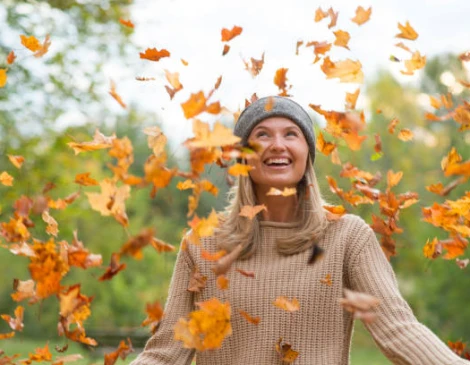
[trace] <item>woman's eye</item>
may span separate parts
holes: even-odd
[[[298,136],[298,133],[295,131],[290,131],[285,135],[290,136]]]
[[[261,131],[257,133],[256,136],[258,138],[263,136],[267,136],[267,133],[263,131]]]

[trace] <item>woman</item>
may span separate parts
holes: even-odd
[[[187,318],[189,312],[195,310],[195,303],[206,301],[214,297],[230,303],[232,334],[225,338],[219,349],[196,353],[197,364],[208,365],[251,364],[255,365],[282,364],[282,344],[288,344],[299,353],[294,364],[323,365],[349,364],[349,354],[353,325],[353,316],[338,304],[345,288],[375,296],[382,302],[376,309],[376,319],[366,325],[380,349],[395,364],[425,365],[470,364],[456,355],[427,328],[416,320],[411,310],[400,294],[394,274],[371,228],[359,216],[347,215],[335,221],[328,221],[313,167],[315,156],[315,137],[311,119],[303,108],[290,99],[276,96],[257,100],[242,111],[233,133],[240,137],[243,144],[256,146],[259,158],[248,161],[253,167],[248,177],[240,177],[220,227],[215,235],[204,239],[201,246],[188,244],[186,249],[179,252],[171,283],[164,317],[158,330],[149,340],[144,350],[132,364],[191,364],[195,351],[174,340],[174,327],[179,318]],[[217,288],[213,262],[201,259],[201,249],[215,253],[222,248],[231,251],[241,243],[243,250],[226,275],[230,285],[225,291]],[[188,283],[195,270],[207,278],[206,287],[199,292],[188,291]],[[262,205],[267,207],[252,220],[238,215],[243,205]],[[279,297],[298,300],[298,311],[287,312],[272,304]],[[266,194],[272,189],[296,188],[296,193],[286,196]],[[251,323],[240,314],[241,310],[253,317],[261,317],[258,325]],[[254,278],[243,275],[239,272],[253,272]],[[321,258],[311,257],[320,250]]]

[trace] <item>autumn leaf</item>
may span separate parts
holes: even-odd
[[[68,326],[73,323],[78,325],[81,327],[83,326],[83,322],[88,318],[91,313],[90,304],[93,298],[88,297],[80,293],[80,284],[76,284],[62,291],[58,294],[60,306],[59,313],[63,322]]]
[[[82,152],[92,151],[109,148],[113,146],[113,140],[117,137],[113,134],[112,136],[106,136],[97,129],[96,128],[94,136],[92,141],[79,143],[77,142],[70,142],[66,144],[73,149],[76,155]]]
[[[88,171],[87,173],[77,174],[75,177],[75,178],[74,182],[80,185],[87,186],[92,186],[99,185],[98,181],[90,177],[90,173]]]
[[[6,186],[12,186],[13,184],[14,178],[5,171],[4,170],[1,174],[0,172],[0,183],[1,183]]]
[[[266,194],[266,195],[271,196],[281,196],[286,197],[291,196],[296,194],[297,192],[296,188],[288,188],[286,187],[282,190],[277,189],[273,187],[271,187],[269,191]]]
[[[467,258],[467,259],[460,260],[459,258],[456,258],[456,264],[460,267],[458,268],[465,269],[467,267],[470,261],[470,259]]]
[[[418,35],[418,34],[413,28],[407,20],[405,27],[402,24],[398,23],[398,27],[401,32],[394,37],[406,39],[413,40],[417,39]]]
[[[231,266],[239,256],[243,250],[243,245],[239,244],[230,252],[218,260],[216,264],[212,269],[212,270],[217,276],[226,274],[229,270]]]
[[[431,259],[434,259],[438,257],[442,252],[442,245],[439,244],[437,238],[435,238],[431,241],[428,239],[426,243],[423,247],[423,253],[424,257]]]
[[[249,176],[249,171],[253,169],[253,166],[245,164],[237,163],[235,163],[235,164],[229,167],[227,171],[228,173],[229,174],[233,176]]]
[[[23,320],[24,311],[24,307],[20,306],[17,306],[14,312],[14,317],[9,316],[9,315],[2,314],[0,317],[7,322],[11,329],[15,331],[22,331],[24,327]]]
[[[316,57],[315,58],[313,62],[316,63],[319,59],[320,61],[320,55],[323,55],[330,51],[332,44],[325,41],[323,42],[312,41],[312,42],[307,42],[306,47],[314,46],[314,53]]]
[[[229,283],[229,279],[224,275],[218,275],[217,278],[216,282],[217,284],[217,288],[221,290],[225,290],[228,289]]]
[[[125,269],[126,268],[126,264],[124,263],[120,264],[120,255],[117,253],[112,253],[111,258],[110,264],[107,268],[105,272],[98,280],[101,281],[109,280],[113,277],[119,272]]]
[[[275,348],[279,355],[282,361],[288,363],[293,363],[297,358],[299,354],[297,351],[293,350],[291,345],[283,341],[283,340],[282,336],[276,343]]]
[[[404,61],[405,71],[401,70],[400,72],[405,75],[413,75],[415,71],[420,69],[424,67],[426,63],[426,56],[421,56],[420,51],[416,51],[412,53],[412,58]]]
[[[123,360],[125,360],[128,355],[132,352],[134,352],[130,338],[127,338],[127,343],[123,340],[121,340],[119,346],[115,351],[110,353],[106,353],[104,357],[105,358],[104,363],[104,365],[114,365],[117,360],[119,357]]]
[[[275,85],[279,88],[281,92],[281,93],[278,95],[287,97],[288,96],[287,90],[291,88],[293,86],[287,86],[287,76],[286,76],[288,69],[286,68],[279,68],[276,72],[273,81]]]
[[[320,281],[323,285],[324,284],[328,286],[331,286],[332,285],[331,274],[326,274],[326,276],[324,278],[320,279]]]
[[[219,348],[222,344],[224,338],[232,334],[232,329],[230,321],[231,313],[230,305],[228,302],[224,303],[220,302],[217,298],[212,298],[204,302],[197,302],[196,304],[200,309],[189,313],[189,321],[181,317],[174,327],[174,339],[182,341],[185,348],[194,348],[199,351],[212,350]]]
[[[334,32],[333,32],[335,36],[335,40],[333,44],[336,46],[341,47],[345,47],[343,48],[349,49],[348,44],[350,39],[350,35],[347,31],[339,30]]]
[[[354,93],[350,93],[348,92],[347,91],[345,100],[346,102],[346,106],[345,104],[346,109],[353,110],[356,108],[356,103],[360,92],[360,88],[358,88]]]
[[[7,69],[1,69],[0,67],[0,88],[2,88],[6,85],[7,79]]]
[[[224,56],[229,52],[230,48],[231,47],[227,44],[224,44],[222,54],[222,56]]]
[[[185,145],[190,148],[213,147],[218,147],[231,145],[237,143],[241,140],[240,137],[234,135],[232,129],[225,126],[219,122],[215,123],[212,132],[210,129],[209,124],[195,119],[193,122],[193,132],[195,136],[185,142]]]
[[[208,217],[200,219],[199,217],[195,216],[188,224],[192,229],[191,234],[189,238],[192,243],[196,245],[200,243],[199,238],[203,237],[207,237],[213,235],[215,228],[218,226],[219,222],[217,214],[213,209]]]
[[[401,171],[395,173],[391,170],[390,169],[387,173],[387,188],[390,189],[398,184],[401,180],[403,176],[403,172]]]
[[[328,26],[329,30],[330,29],[336,26],[337,21],[339,13],[340,12],[334,12],[334,10],[330,7],[328,10],[328,14],[330,18],[330,22]]]
[[[324,11],[319,7],[315,12],[315,16],[314,21],[317,22],[318,22],[327,17],[328,17],[328,13]]]
[[[239,312],[242,316],[245,319],[250,323],[255,324],[253,325],[257,325],[259,324],[261,319],[259,316],[255,317],[250,316],[246,311],[240,310],[239,311]]]
[[[10,52],[7,57],[7,63],[9,64],[13,64],[15,62],[16,56],[14,52],[15,51],[10,51]]]
[[[35,58],[41,57],[48,52],[49,48],[51,44],[50,37],[49,35],[46,35],[45,39],[43,43],[37,51],[33,54]]]
[[[180,105],[183,109],[185,118],[188,119],[192,118],[205,111],[206,107],[206,99],[204,93],[200,91],[195,94],[191,93],[190,98],[185,102]]]
[[[117,94],[116,90],[116,86],[114,81],[112,79],[110,82],[110,89],[109,93],[121,106],[121,107],[125,109],[127,107],[120,96],[120,95]]]
[[[39,362],[44,361],[51,361],[52,359],[52,355],[49,350],[48,343],[47,343],[44,348],[36,348],[35,353],[29,353],[29,358],[30,362],[33,361]]]
[[[17,155],[7,155],[9,159],[9,160],[16,168],[20,169],[22,166],[25,160],[23,156]]]
[[[147,139],[148,147],[151,148],[155,156],[160,156],[165,150],[167,142],[167,138],[158,126],[148,127],[144,128],[143,132],[147,135]]]
[[[283,296],[281,296],[276,298],[276,299],[273,303],[275,306],[288,312],[294,312],[299,310],[300,309],[300,305],[297,299],[295,297],[291,300]]]
[[[25,299],[32,298],[31,303],[35,301],[36,294],[35,287],[35,283],[34,281],[30,279],[30,280],[23,281],[16,279],[15,278],[13,284],[13,288],[16,292],[12,293],[11,296],[13,300],[18,302],[23,300]]]
[[[134,28],[134,25],[132,21],[130,20],[125,20],[121,18],[120,17],[119,21],[121,24],[125,26],[130,28]]]
[[[267,209],[266,207],[263,203],[262,205],[258,205],[254,206],[246,205],[242,206],[242,207],[239,214],[241,216],[246,217],[251,220],[259,213],[264,210],[265,212]]]
[[[264,57],[265,53],[263,51],[263,53],[260,60],[257,60],[253,58],[250,58],[251,65],[247,61],[243,61],[245,65],[245,69],[253,76],[251,77],[256,77],[261,71],[264,64]]]
[[[137,235],[130,237],[126,242],[121,248],[119,252],[119,256],[129,255],[138,260],[140,260],[143,258],[142,249],[151,243],[155,231],[151,228],[146,228],[141,230],[141,232]]]
[[[207,277],[203,275],[195,268],[192,272],[189,282],[187,290],[191,292],[199,292],[206,287]]]
[[[46,231],[47,233],[56,237],[59,231],[58,228],[58,224],[56,220],[51,216],[47,210],[44,210],[42,214],[42,217],[43,221],[47,223]]]
[[[180,83],[179,78],[179,73],[177,72],[171,73],[167,70],[163,70],[165,71],[165,76],[168,82],[170,83],[171,87],[166,86],[166,89],[170,96],[170,99],[173,99],[174,95],[179,91],[183,89],[183,85]]]
[[[319,132],[317,138],[316,143],[316,147],[319,151],[327,156],[331,154],[336,148],[337,147],[335,143],[330,142],[326,142],[321,132]]]
[[[243,28],[238,26],[233,26],[231,30],[224,28],[221,31],[221,39],[223,42],[227,42],[234,38],[242,33]]]
[[[336,220],[340,218],[342,216],[347,213],[346,209],[341,205],[337,206],[323,205],[323,208],[329,213],[328,215],[328,219],[331,220]]]
[[[104,216],[113,216],[118,222],[124,226],[128,226],[128,220],[125,208],[125,202],[130,196],[130,186],[124,185],[118,187],[115,182],[110,179],[105,179],[100,182],[101,193],[94,193],[86,192],[90,204],[93,210],[100,212]]]
[[[412,53],[411,49],[404,44],[403,42],[398,42],[400,43],[395,44],[395,46],[400,48],[408,52]]]
[[[168,57],[170,56],[170,52],[165,49],[161,49],[160,51],[155,48],[147,48],[144,53],[139,53],[141,59],[145,59],[156,62],[160,60],[161,58]]]
[[[142,328],[143,327],[151,325],[150,326],[151,333],[155,333],[156,329],[163,317],[164,312],[161,303],[157,301],[153,303],[147,303],[146,306],[146,310],[147,316],[141,324]]]
[[[358,61],[354,61],[349,59],[343,60],[345,61],[332,62],[329,57],[330,56],[325,57],[321,66],[321,70],[324,72],[328,79],[333,78],[339,78],[341,83],[342,82],[362,83],[364,76],[362,70],[362,64]]]
[[[376,315],[373,309],[380,304],[380,300],[373,296],[365,293],[356,292],[348,289],[344,289],[345,298],[341,298],[339,301],[343,308],[348,311],[354,314],[354,318],[361,319],[366,323],[370,323],[375,320]]]
[[[372,10],[370,6],[366,11],[362,6],[358,6],[357,10],[356,8],[356,13],[354,18],[351,19],[352,21],[358,25],[361,25],[368,21],[370,17]]]
[[[39,41],[36,37],[32,36],[26,37],[28,36],[23,35],[20,35],[21,43],[24,46],[31,51],[34,52],[39,51],[37,50],[41,49],[41,45]]]
[[[411,130],[404,128],[400,130],[397,136],[398,138],[399,139],[405,142],[412,140],[414,135],[413,136],[413,132]]]
[[[246,271],[238,268],[234,269],[242,275],[246,277],[253,278],[255,278],[255,273],[251,271]]]
[[[70,355],[61,356],[57,357],[52,363],[52,365],[62,365],[67,362],[71,362],[83,359],[83,356],[80,354],[68,354]],[[57,346],[56,349],[57,351]]]

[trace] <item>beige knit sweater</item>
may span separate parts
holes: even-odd
[[[279,255],[275,249],[275,239],[291,234],[297,228],[291,223],[261,222],[261,247],[250,259],[235,262],[227,275],[230,281],[228,290],[218,290],[212,270],[213,262],[201,259],[201,247],[188,244],[188,250],[179,252],[170,287],[164,317],[158,330],[149,340],[144,350],[131,365],[190,365],[195,354],[194,350],[183,348],[182,343],[173,339],[173,327],[177,320],[195,309],[194,303],[216,297],[224,302],[229,301],[232,309],[232,335],[224,339],[220,349],[196,353],[196,364],[201,365],[264,365],[283,364],[274,346],[280,337],[300,353],[294,364],[301,365],[348,365],[353,324],[352,316],[342,308],[338,301],[343,295],[343,288],[368,293],[381,299],[377,319],[367,326],[378,346],[393,364],[421,365],[470,364],[456,355],[427,328],[416,320],[410,308],[399,293],[395,276],[370,227],[360,218],[354,215],[346,215],[330,225],[320,245],[325,251],[323,257],[312,265],[307,265],[310,250],[290,256]],[[208,278],[206,288],[195,294],[187,290],[189,278],[195,265]],[[271,303],[279,296],[299,299],[300,311],[289,313],[276,307]],[[254,316],[261,316],[259,325],[251,324],[239,314],[239,308]],[[204,249],[214,252],[219,251],[215,239],[211,237],[203,242]],[[233,268],[255,272],[255,278],[245,277]],[[329,273],[333,285],[326,285],[323,280]]]

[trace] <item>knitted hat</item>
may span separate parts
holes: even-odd
[[[241,138],[242,145],[247,145],[249,135],[255,126],[262,121],[271,117],[285,117],[297,124],[303,133],[309,146],[311,160],[313,165],[315,157],[315,135],[313,127],[313,123],[307,112],[297,103],[287,98],[279,96],[270,96],[259,99],[251,104],[242,111],[234,128],[234,134]],[[267,104],[271,104],[266,108]]]

